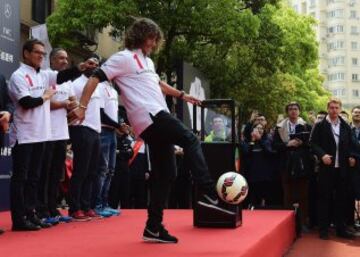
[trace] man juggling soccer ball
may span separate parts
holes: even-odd
[[[150,203],[148,207],[148,217],[143,235],[145,241],[168,243],[177,243],[178,239],[168,233],[162,224],[164,206],[169,194],[171,183],[176,175],[176,167],[174,151],[174,144],[178,145],[184,149],[185,158],[187,158],[194,179],[203,194],[198,202],[202,206],[231,215],[235,215],[219,206],[219,202],[214,183],[211,177],[198,139],[184,124],[170,114],[163,94],[179,98],[193,104],[201,104],[199,100],[162,82],[155,71],[154,62],[148,57],[154,50],[158,49],[163,37],[162,32],[157,24],[150,19],[142,18],[135,21],[128,29],[125,36],[125,49],[114,54],[98,69],[94,73],[87,83],[81,97],[79,107],[69,114],[69,121],[74,122],[78,120],[83,120],[90,97],[99,83],[107,80],[114,81],[120,88],[122,101],[127,111],[128,117],[136,135],[142,138],[149,146],[153,173],[151,177],[150,188]]]

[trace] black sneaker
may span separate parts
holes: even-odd
[[[323,240],[329,240],[329,237],[328,232],[320,232],[319,234],[319,238]]]
[[[339,230],[341,231],[337,231],[336,234],[337,237],[345,239],[350,239],[350,240],[355,238],[356,237],[352,234],[344,230]]]
[[[202,199],[197,202],[199,205],[219,211],[226,214],[232,215],[236,215],[236,213],[232,211],[226,209],[222,207],[220,207],[220,202],[216,194],[216,193],[212,194],[204,194],[202,195]]]
[[[52,225],[48,223],[46,223],[42,220],[39,218],[38,217],[36,214],[33,214],[28,216],[28,220],[35,225],[40,226],[42,228],[48,228],[52,227]]]
[[[13,224],[12,229],[12,231],[37,231],[41,229],[41,227],[32,223],[29,221],[25,219],[19,223],[15,224]]]
[[[145,227],[143,234],[143,240],[147,242],[167,243],[177,243],[178,241],[179,240],[175,237],[169,234],[167,230],[162,226],[158,232],[151,231],[148,227]]]

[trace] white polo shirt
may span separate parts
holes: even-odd
[[[335,168],[339,168],[340,167],[339,162],[339,149],[340,131],[340,124],[341,122],[339,118],[338,117],[335,123],[331,121],[330,117],[327,114],[326,120],[330,123],[332,132],[333,134],[336,145],[336,151],[335,162],[334,166]]]
[[[99,85],[99,89],[101,97],[101,108],[104,108],[104,112],[113,120],[118,123],[118,94],[116,90],[115,90],[113,86],[111,86],[109,82],[104,82]]]
[[[138,136],[148,127],[153,123],[150,114],[155,115],[162,110],[169,112],[164,96],[162,93],[159,83],[160,79],[158,75],[156,74],[154,65],[151,59],[143,55],[141,49],[131,51],[126,49],[113,55],[103,64],[101,68],[104,72],[109,80],[114,80],[116,84],[120,87],[121,93],[120,97],[126,109],[129,121],[134,130],[135,134]]]
[[[57,72],[50,70],[41,70],[37,71],[32,67],[22,63],[20,66],[12,75],[9,82],[9,94],[15,105],[15,109],[13,119],[10,130],[10,142],[13,147],[17,140],[19,144],[42,142],[51,140],[51,130],[50,107],[50,101],[45,101],[42,105],[29,109],[25,109],[17,102],[24,97],[29,96],[36,98],[37,97],[41,97],[46,89],[56,84]]]
[[[99,133],[101,132],[101,122],[100,113],[101,99],[99,90],[99,86],[94,92],[92,95],[85,112],[85,119],[81,124],[79,123],[75,124],[75,126],[80,125],[88,127],[94,130]],[[79,78],[72,82],[72,89],[78,101],[80,100],[83,90],[88,80],[88,78],[84,75],[83,75],[79,77]]]
[[[52,141],[62,140],[66,140],[69,139],[69,135],[67,117],[67,110],[64,108],[61,108],[57,109],[51,110],[51,123]],[[55,94],[52,98],[52,100],[60,102],[64,101],[69,99],[70,96],[74,96],[74,93],[72,89],[72,83],[73,82],[70,81],[63,83],[60,85],[56,85],[52,87],[56,90]]]

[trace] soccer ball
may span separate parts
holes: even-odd
[[[248,185],[246,180],[243,176],[238,173],[234,172],[227,172],[220,176],[217,182],[217,192],[220,198],[227,203],[235,205],[241,203],[246,197],[248,193]]]

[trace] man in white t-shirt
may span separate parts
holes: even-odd
[[[20,66],[12,75],[9,82],[9,94],[15,106],[15,110],[13,116],[13,121],[10,128],[10,142],[12,146],[13,173],[11,177],[10,190],[11,214],[13,225],[12,229],[18,231],[37,230],[50,226],[44,223],[39,219],[34,211],[37,203],[38,183],[45,143],[51,139],[50,98],[54,95],[55,91],[52,87],[71,79],[80,73],[80,69],[76,67],[59,72],[48,70],[41,70],[40,67],[46,53],[43,43],[36,39],[32,39],[25,42],[23,49],[23,56],[24,62]]]
[[[99,160],[100,148],[100,142],[101,122],[100,113],[101,101],[99,87],[91,96],[86,113],[87,115],[82,124],[79,123],[73,124],[69,127],[73,153],[73,173],[70,180],[69,195],[69,214],[73,219],[75,221],[87,221],[93,218],[101,217],[94,211],[91,205],[92,188],[97,177],[97,169]],[[72,89],[77,100],[79,100],[90,75],[91,75],[94,69],[98,67],[99,63],[99,57],[95,54],[84,60],[87,68],[81,76],[72,83]]]
[[[184,124],[170,114],[164,99],[164,94],[176,97],[195,104],[200,104],[199,100],[162,82],[156,72],[152,60],[148,57],[154,49],[158,47],[162,39],[162,32],[156,23],[149,19],[143,18],[134,22],[126,32],[125,41],[126,49],[113,55],[94,74],[89,80],[81,97],[79,107],[69,114],[70,122],[83,119],[90,98],[99,81],[112,80],[120,87],[122,101],[127,111],[128,118],[136,135],[141,137],[149,146],[152,166],[152,172],[150,180],[150,204],[148,210],[148,218],[143,235],[143,240],[166,243],[177,243],[178,239],[167,232],[162,223],[163,217],[163,210],[169,194],[171,182],[176,177],[176,167],[174,151],[174,144],[181,146],[188,161],[195,181],[203,192],[203,199],[199,200],[198,204],[229,215],[236,214],[220,207],[213,180],[210,176],[206,162],[202,152],[199,140]]]
[[[108,82],[103,82],[98,89],[100,94],[101,102],[100,114],[101,120],[100,148],[101,147],[97,177],[93,189],[92,208],[94,208],[96,213],[105,216],[109,214],[114,215],[119,215],[121,211],[109,207],[108,198],[111,180],[115,172],[117,141],[116,134],[116,130],[120,129],[121,125],[118,121],[118,94],[113,85]]]
[[[71,85],[71,80],[58,85],[53,85],[55,93],[50,102],[51,134],[51,140],[46,142],[42,168],[39,181],[39,189],[37,213],[46,223],[55,224],[59,222],[69,222],[71,217],[61,215],[61,214],[57,209],[58,188],[65,169],[65,165],[67,142],[69,140],[69,136],[67,118],[67,112],[78,106]],[[51,52],[49,57],[50,61],[50,66],[52,70],[59,71],[65,70],[68,66],[68,56],[66,51],[61,48],[54,48]]]

